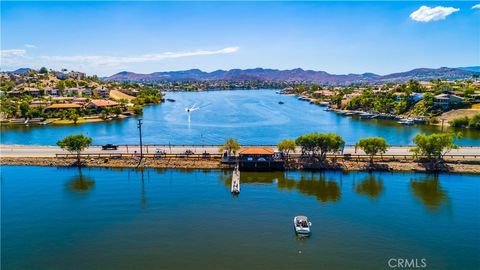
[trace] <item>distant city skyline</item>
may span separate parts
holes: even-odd
[[[428,2],[193,2],[1,2],[1,71],[25,67],[38,68],[42,66],[58,70],[64,68],[105,76],[124,71],[140,73],[194,69],[200,69],[206,71],[255,68],[323,70],[333,74],[361,73],[370,72],[382,75],[421,67],[436,68],[441,67],[480,66],[480,4],[476,2]]]

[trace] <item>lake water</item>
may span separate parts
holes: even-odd
[[[341,116],[331,112],[326,112],[322,107],[298,100],[295,96],[276,95],[274,90],[237,90],[230,91],[186,92],[167,93],[166,98],[176,99],[176,102],[167,102],[158,106],[151,106],[144,109],[143,141],[147,144],[221,144],[227,137],[235,137],[243,144],[276,144],[281,140],[287,138],[295,138],[303,134],[313,132],[331,132],[340,134],[348,144],[354,144],[362,137],[382,136],[391,144],[402,145],[412,144],[411,140],[419,132],[439,132],[439,128],[423,126],[403,126],[393,121],[377,120],[362,120]],[[63,126],[25,127],[26,126],[12,127],[2,126],[1,143],[11,144],[55,145],[58,140],[68,135],[82,133],[93,138],[95,144],[138,144],[137,118],[131,118],[117,121]],[[458,142],[463,145],[480,145],[480,132],[464,130],[464,138]],[[190,120],[185,108],[193,106],[200,108],[190,113]],[[278,104],[279,100],[285,104]]]
[[[229,191],[231,172],[214,170],[162,170],[146,169],[142,171],[92,168],[79,170],[75,168],[31,167],[4,166],[2,170],[1,223],[1,269],[388,269],[387,263],[389,258],[426,259],[428,269],[480,269],[480,176],[442,174],[437,176],[411,173],[356,173],[344,174],[337,172],[311,173],[292,172],[282,173],[242,173],[242,194],[233,198]],[[293,217],[300,214],[308,216],[313,224],[311,237],[307,239],[296,238],[293,229]]]

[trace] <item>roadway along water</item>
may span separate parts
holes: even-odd
[[[437,176],[411,173],[358,173],[342,174],[337,172],[311,173],[291,172],[285,173],[241,173],[242,193],[236,198],[230,194],[231,172],[211,170],[136,170],[88,169],[41,167],[18,167],[6,166],[2,168],[1,225],[1,269],[387,269],[388,258],[426,259],[427,269],[478,269],[480,265],[480,180],[478,176],[441,174]],[[293,219],[294,215],[307,215],[313,224],[311,238],[298,240],[293,231]]]
[[[313,132],[331,132],[340,134],[348,144],[353,144],[363,137],[382,136],[391,144],[400,145],[412,144],[411,140],[418,132],[439,132],[439,128],[423,126],[404,126],[393,121],[375,120],[361,120],[324,111],[322,107],[299,100],[295,97],[275,94],[275,90],[237,90],[235,91],[185,92],[167,93],[166,98],[175,99],[177,102],[167,102],[158,106],[145,107],[144,114],[143,136],[145,144],[221,144],[227,137],[235,137],[243,144],[276,144],[281,140],[287,138],[295,138],[303,134]],[[77,125],[33,127],[11,127],[3,126],[1,130],[1,144],[11,144],[55,145],[58,140],[68,135],[82,133],[93,138],[95,144],[138,144],[137,120],[133,118],[108,122]],[[458,143],[462,145],[480,145],[480,131],[463,130],[464,136]],[[188,114],[184,109],[194,105],[200,108]],[[281,100],[285,104],[278,104]]]

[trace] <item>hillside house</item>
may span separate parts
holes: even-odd
[[[447,109],[461,104],[464,102],[464,98],[451,94],[440,94],[434,97],[434,105]]]
[[[106,88],[102,86],[103,87],[98,87],[93,90],[93,94],[97,96],[99,96],[106,99],[109,98],[109,91],[110,93],[109,89]]]

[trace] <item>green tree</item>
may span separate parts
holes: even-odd
[[[416,147],[412,148],[411,150],[416,156],[420,155],[425,156],[430,159],[438,160],[442,160],[444,155],[453,149],[458,149],[458,145],[454,144],[454,139],[459,138],[462,134],[444,133],[436,133],[431,135],[421,134],[417,134],[413,139],[414,144],[415,142]]]
[[[310,134],[306,134],[301,136],[296,139],[295,143],[301,147],[303,156],[307,155],[307,156],[318,159],[322,162],[326,157],[327,152],[337,152],[344,147],[345,142],[339,135],[331,133],[326,134],[318,133],[312,133]]]
[[[76,110],[75,109],[71,109],[70,111],[69,109],[68,119],[73,121],[74,124],[77,124],[79,117],[79,116]]]
[[[48,69],[45,67],[41,67],[39,71],[40,74],[48,74]]]
[[[469,126],[469,121],[470,121],[469,117],[465,116],[464,117],[460,117],[452,119],[449,123],[451,127],[460,128],[465,128]]]
[[[280,151],[284,152],[288,159],[288,157],[290,152],[292,152],[294,153],[296,149],[296,144],[294,140],[289,139],[285,139],[280,142],[279,142],[277,146],[279,151]]]
[[[29,116],[30,107],[28,103],[26,102],[21,102],[19,106],[20,113],[23,118],[27,119]]]
[[[372,137],[370,138],[365,138],[361,139],[357,142],[355,146],[355,151],[358,148],[362,149],[366,154],[370,156],[370,163],[373,164],[373,159],[375,155],[379,154],[383,154],[387,151],[388,147],[389,147],[384,138],[378,137]]]
[[[119,106],[115,106],[112,110],[112,111],[115,115],[117,117],[121,114],[122,114],[123,111],[121,107]]]
[[[143,113],[143,107],[140,105],[136,105],[132,107],[132,112],[133,110],[134,114],[138,115],[142,115]]]
[[[232,138],[227,138],[229,139],[226,139],[223,145],[219,147],[219,152],[222,152],[227,151],[229,157],[232,153],[235,154],[240,149],[240,145],[238,141],[236,139]]]
[[[80,166],[80,155],[83,150],[89,147],[92,143],[92,138],[88,137],[85,136],[81,134],[76,134],[78,135],[71,135],[57,142],[57,145],[61,147],[63,149],[73,153],[76,152],[77,154],[77,165]]]
[[[480,114],[475,114],[475,115],[471,117],[468,124],[469,128],[480,129]]]

